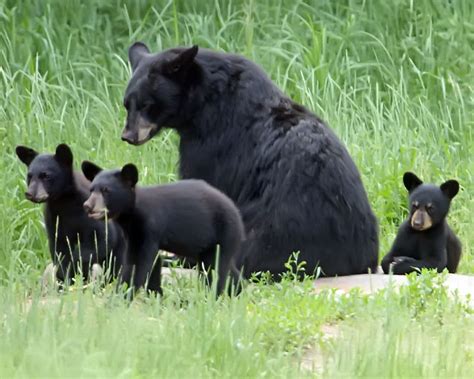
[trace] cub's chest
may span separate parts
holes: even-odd
[[[425,232],[413,232],[407,235],[403,243],[406,251],[407,255],[411,256],[416,259],[422,259],[430,255],[441,248],[444,248],[443,243],[443,235],[436,235],[431,233]]]
[[[77,241],[78,237],[83,242],[91,241],[102,235],[105,228],[105,222],[101,221],[95,221],[90,219],[84,214],[80,212],[76,212],[63,214],[57,214],[50,212],[52,213],[46,214],[46,222],[48,230],[56,235],[57,233],[57,238],[66,238],[72,241]]]

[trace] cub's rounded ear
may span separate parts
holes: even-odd
[[[407,190],[410,192],[423,183],[422,180],[417,177],[414,173],[410,172],[405,172],[403,176],[403,182]]]
[[[135,71],[139,63],[143,57],[150,53],[150,51],[146,45],[144,43],[140,42],[136,42],[130,46],[128,50],[128,55],[130,63],[132,67],[132,71]]]
[[[455,180],[448,180],[440,186],[441,191],[450,199],[452,199],[456,196],[459,191],[459,183]]]
[[[73,161],[73,155],[71,150],[68,145],[65,144],[61,144],[57,146],[55,154],[55,158],[58,162],[67,167],[72,167]]]
[[[137,167],[133,164],[129,163],[122,167],[121,174],[122,180],[123,180],[128,183],[131,187],[134,187],[138,181],[138,171]]]
[[[97,174],[102,171],[102,168],[89,161],[83,161],[81,165],[81,168],[84,175],[90,182],[92,182]]]
[[[169,61],[164,64],[163,69],[163,73],[170,75],[176,74],[187,71],[191,66],[197,54],[199,49],[197,45],[195,45],[190,48],[184,49],[173,58]],[[153,70],[150,72],[153,73]]]
[[[28,147],[20,145],[16,147],[16,153],[19,159],[28,167],[33,160],[38,154],[39,153]]]

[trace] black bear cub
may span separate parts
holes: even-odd
[[[409,206],[410,212],[408,218],[400,227],[390,252],[384,257],[381,264],[384,273],[389,273],[391,267],[393,274],[405,274],[425,268],[436,269],[440,272],[446,268],[451,274],[456,272],[461,256],[461,243],[457,237],[448,225],[446,219],[450,206],[451,201],[459,191],[459,183],[454,180],[449,180],[439,186],[431,184],[424,184],[414,173],[406,172],[403,178],[404,185],[409,192]]]
[[[217,270],[218,277],[216,286],[218,294],[223,292],[229,273],[233,284],[237,284],[238,274],[234,265],[234,255],[238,253],[244,238],[244,227],[239,211],[231,200],[222,193],[201,180],[184,180],[172,184],[142,187],[136,186],[138,179],[138,169],[132,164],[127,164],[122,169],[104,171],[93,163],[85,161],[82,165],[83,174],[92,182],[90,198],[83,205],[90,217],[97,219],[107,217],[116,220],[122,227],[129,241],[128,253],[122,280],[136,289],[145,286],[159,249],[165,250],[198,262],[207,270],[214,268],[216,259],[216,246],[220,245]]]
[[[56,149],[55,154],[41,154],[30,148],[23,146],[16,146],[16,153],[19,158],[28,168],[26,198],[35,203],[45,203],[44,217],[52,262],[45,271],[44,276],[55,271],[57,280],[63,281],[75,275],[78,271],[82,273],[85,280],[89,280],[89,270],[95,275],[103,271],[104,264],[113,263],[111,271],[118,270],[125,247],[124,236],[119,226],[114,223],[108,222],[91,220],[84,211],[83,203],[88,197],[90,182],[79,172],[73,170],[73,155],[69,147],[64,144],[59,144]]]

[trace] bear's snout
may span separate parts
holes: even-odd
[[[48,193],[44,187],[44,185],[40,182],[33,180],[28,187],[26,192],[25,193],[25,197],[30,201],[36,203],[42,203],[48,200],[49,196]]]
[[[100,220],[106,218],[107,208],[106,210],[104,199],[102,195],[95,192],[93,192],[87,200],[83,204],[83,208],[87,215],[91,218],[96,220]]]
[[[87,213],[91,213],[92,209],[93,209],[89,202],[90,201],[86,201],[85,203],[84,201],[83,207],[85,212]]]
[[[127,129],[126,128],[123,132],[121,137],[122,141],[124,141],[130,144],[136,144],[136,134],[131,131]]]
[[[412,228],[416,230],[421,231],[431,228],[433,222],[432,222],[431,218],[426,211],[422,210],[416,210],[412,216],[411,220],[411,224]]]

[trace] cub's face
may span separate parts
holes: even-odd
[[[409,198],[410,202],[410,224],[413,229],[420,231],[426,230],[442,221],[446,216],[449,210],[450,200],[445,196],[437,186],[426,184],[422,184],[411,193]]]
[[[84,202],[84,209],[89,217],[97,220],[108,219],[113,219],[133,209],[135,200],[135,186],[138,176],[135,166],[131,165],[124,166],[123,170],[114,170],[104,171],[92,163],[87,161],[82,163],[82,169],[84,174],[91,182],[89,198]]]
[[[421,180],[411,173],[405,173],[404,178],[405,187],[409,190],[409,208],[410,212],[409,219],[411,227],[415,230],[421,231],[427,230],[443,221],[446,217],[449,211],[451,200],[457,193],[459,189],[459,185],[457,181],[453,180],[448,181],[439,186],[431,184],[423,184]]]
[[[194,59],[198,51],[196,46],[190,49],[171,49],[158,54],[152,55],[144,44],[136,43],[129,48],[129,59],[132,67],[133,73],[126,90],[124,98],[124,105],[127,111],[126,125],[122,133],[122,140],[134,145],[140,145],[148,141],[164,127],[176,127],[182,117],[181,110],[182,103],[185,93],[187,79],[194,66]]]
[[[18,157],[28,167],[27,180],[27,189],[24,196],[29,200],[35,203],[40,203],[60,197],[72,184],[72,153],[67,145],[58,145],[56,150],[56,154],[39,154],[34,150],[24,146],[17,146],[16,151]]]

